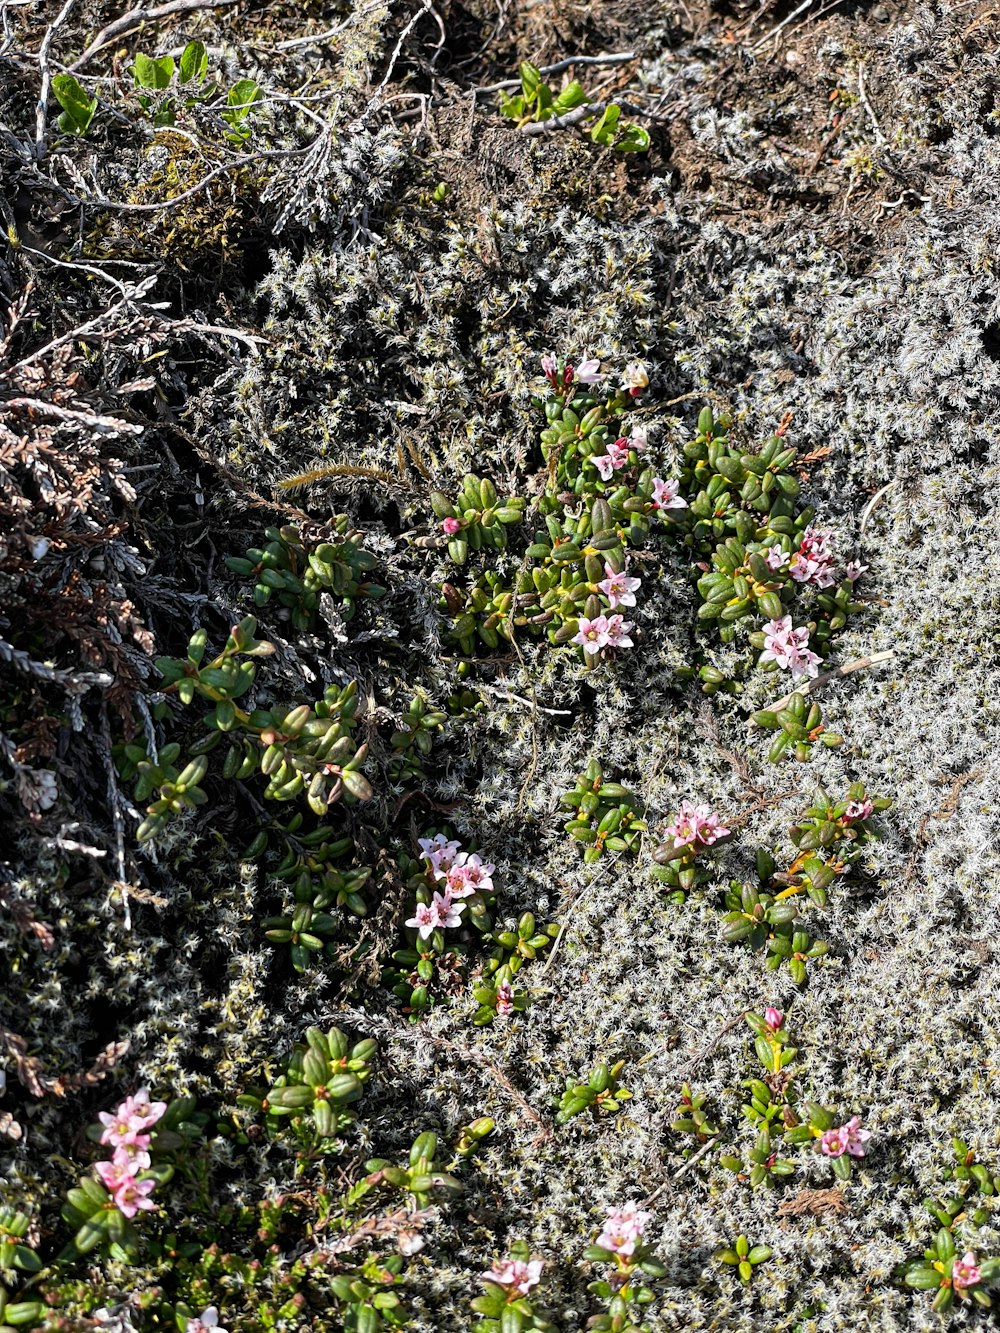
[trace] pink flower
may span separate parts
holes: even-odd
[[[200,1315],[187,1321],[186,1333],[203,1333],[203,1330],[211,1330],[211,1333],[228,1333],[225,1329],[220,1327],[218,1322],[219,1318],[218,1308],[214,1306],[209,1306]]]
[[[620,605],[630,607],[636,605],[635,591],[641,586],[641,579],[628,576],[625,571],[617,572],[613,570],[610,564],[606,563],[605,570],[606,578],[595,586],[606,595],[612,610]]]
[[[853,800],[849,802],[845,810],[843,817],[844,821],[852,822],[869,818],[874,813],[874,804],[868,799],[861,801]]]
[[[155,1187],[156,1182],[152,1180],[139,1181],[132,1177],[127,1177],[112,1192],[113,1202],[126,1219],[133,1219],[139,1210],[148,1211],[156,1210],[156,1206],[148,1197]]]
[[[821,659],[808,649],[809,627],[792,628],[791,615],[787,615],[778,620],[771,620],[764,630],[765,646],[759,662],[774,661],[780,669],[791,671],[793,681],[802,677],[816,677]]]
[[[419,839],[418,844],[424,859],[428,861],[430,870],[437,879],[444,879],[459,852],[460,844],[457,840],[448,840],[444,834],[438,834],[432,839]]]
[[[803,677],[814,678],[818,676],[821,658],[811,650],[793,645],[789,653],[789,666],[793,682]]]
[[[633,622],[626,622],[621,614],[615,614],[607,618],[607,647],[622,649],[634,647],[634,641],[628,636],[628,631],[635,627]]]
[[[582,645],[585,653],[592,655],[596,654],[609,643],[609,621],[603,614],[592,620],[581,616],[578,623],[578,632],[570,641]]]
[[[464,909],[464,903],[455,904],[449,894],[441,894],[435,890],[431,903],[417,903],[414,917],[405,921],[407,926],[418,930],[419,937],[426,940],[436,928],[450,928],[460,925],[460,914]]]
[[[600,363],[599,359],[584,359],[575,370],[577,382],[587,385],[593,385],[606,377],[599,370]]]
[[[680,805],[672,823],[666,829],[666,835],[674,838],[674,848],[689,846],[695,851],[713,844],[720,838],[728,834],[731,830],[722,826],[718,815],[706,805],[694,806],[687,800]]]
[[[765,1010],[764,1015],[764,1022],[771,1032],[777,1032],[782,1026],[784,1018],[783,1013],[772,1006],[768,1006]]]
[[[592,456],[590,460],[597,469],[602,480],[608,481],[612,476],[614,471],[619,470],[627,464],[628,460],[629,442],[624,436],[614,441],[608,443],[606,455]]]
[[[854,1116],[842,1127],[825,1131],[820,1138],[819,1145],[822,1153],[833,1158],[840,1157],[845,1153],[858,1158],[865,1156],[864,1145],[871,1136],[871,1132],[860,1127],[860,1117]]]
[[[556,385],[558,367],[556,360],[553,356],[546,354],[541,357],[541,368],[547,379],[554,385]]]
[[[526,1261],[507,1259],[494,1265],[494,1268],[485,1273],[484,1280],[506,1289],[508,1300],[527,1295],[539,1283],[544,1261],[538,1260]]]
[[[829,588],[837,582],[834,572],[835,556],[832,547],[832,530],[810,526],[805,529],[798,550],[791,556],[790,569],[792,578],[799,582],[811,583],[820,588]]]
[[[446,895],[453,899],[460,899],[478,892],[489,893],[493,891],[492,875],[496,867],[490,863],[484,863],[478,855],[463,852],[456,857],[454,865],[450,868],[446,877]]]
[[[95,1172],[109,1191],[114,1192],[126,1181],[134,1178],[138,1171],[149,1168],[150,1159],[147,1153],[137,1154],[135,1162],[126,1155],[119,1156],[122,1150],[118,1150],[110,1161],[102,1161],[95,1164]]]
[[[405,922],[408,927],[416,928],[421,939],[428,938],[437,925],[436,915],[429,904],[417,902],[414,916]]]
[[[458,519],[449,516],[444,518],[441,523],[441,528],[446,534],[450,536],[455,534],[461,530],[463,525]]]
[[[641,424],[637,424],[632,427],[631,434],[629,438],[629,447],[639,453],[643,452],[647,448],[648,440],[647,428]]]
[[[952,1285],[957,1290],[965,1290],[978,1284],[982,1278],[981,1270],[977,1263],[977,1258],[974,1252],[968,1250],[963,1257],[954,1261],[952,1269]]]
[[[657,509],[676,509],[687,508],[687,502],[678,495],[679,483],[675,480],[665,481],[656,477],[653,482],[653,489],[652,508]]]
[[[598,1246],[626,1258],[633,1254],[651,1214],[640,1210],[635,1202],[629,1201],[620,1209],[611,1211],[596,1242]]]
[[[116,1146],[133,1146],[141,1150],[148,1146],[150,1139],[141,1132],[151,1127],[162,1117],[168,1106],[163,1102],[150,1102],[148,1088],[141,1088],[132,1096],[126,1098],[113,1113],[99,1112],[99,1118],[105,1127],[99,1142]]]
[[[447,893],[443,895],[435,891],[430,906],[436,917],[435,925],[444,928],[452,928],[460,925],[460,915],[464,908],[464,903],[454,903]]]
[[[763,557],[769,569],[776,571],[785,567],[789,560],[789,554],[782,550],[780,545],[776,544],[767,549]]]
[[[513,988],[510,982],[504,981],[498,986],[496,994],[496,1011],[499,1016],[507,1017],[514,1011],[513,996]]]
[[[847,579],[853,583],[857,581],[863,573],[867,571],[870,567],[857,561],[848,562],[845,573]]]

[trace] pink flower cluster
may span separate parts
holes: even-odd
[[[167,1108],[165,1102],[150,1102],[148,1088],[141,1088],[132,1096],[125,1099],[113,1113],[101,1112],[98,1116],[105,1127],[100,1142],[115,1148],[112,1160],[96,1163],[95,1170],[111,1194],[114,1204],[127,1219],[133,1218],[139,1210],[149,1211],[156,1207],[148,1197],[157,1183],[153,1180],[138,1180],[139,1173],[149,1169],[151,1160],[148,1149],[152,1140],[148,1130],[160,1120]]]
[[[612,610],[619,606],[632,607],[636,605],[635,591],[641,586],[641,579],[628,576],[625,570],[616,573],[609,563],[605,563],[605,579],[596,585],[597,589],[604,593],[607,597]]]
[[[596,1245],[626,1259],[632,1256],[642,1236],[651,1214],[640,1210],[635,1202],[629,1201],[622,1208],[611,1211],[597,1240]]]
[[[452,928],[460,924],[460,915],[466,905],[461,900],[478,892],[489,893],[493,891],[492,877],[496,866],[482,860],[478,854],[461,851],[458,841],[449,839],[442,833],[433,838],[419,840],[420,849],[428,865],[428,871],[436,881],[443,884],[443,892],[435,890],[430,903],[417,903],[414,918],[406,920],[406,925],[417,929],[420,937],[425,940],[437,928]]]
[[[719,816],[707,805],[703,804],[696,807],[687,800],[680,804],[671,824],[665,830],[666,836],[674,838],[674,848],[689,847],[695,852],[711,845],[731,831],[721,824]]]
[[[606,616],[602,614],[593,619],[579,617],[578,632],[570,641],[582,645],[585,653],[595,655],[607,647],[620,649],[634,647],[634,642],[628,635],[635,622],[626,622],[621,614]]]
[[[832,530],[809,526],[804,531],[798,550],[792,554],[790,562],[791,577],[798,582],[811,584],[822,589],[832,587],[837,581],[834,569],[836,557],[833,549]]]
[[[484,1280],[505,1289],[509,1300],[526,1295],[539,1283],[543,1266],[543,1260],[533,1260],[529,1261],[506,1259],[495,1264],[493,1268],[484,1274]]]
[[[602,455],[593,455],[589,460],[596,468],[602,480],[607,481],[611,479],[614,473],[627,465],[629,451],[634,450],[639,454],[647,447],[647,434],[645,428],[637,424],[632,431],[631,437],[621,436],[607,445],[607,453]]]
[[[843,816],[843,820],[850,823],[869,818],[874,812],[874,804],[868,799],[861,801],[853,800],[848,803]]]
[[[508,1017],[514,1012],[513,993],[513,987],[509,981],[503,981],[497,988],[495,1005],[498,1016]]]
[[[854,1115],[843,1127],[827,1130],[821,1136],[819,1142],[820,1151],[827,1156],[833,1158],[840,1157],[846,1153],[854,1157],[860,1158],[865,1156],[865,1144],[871,1136],[871,1132],[860,1127],[860,1118]]]
[[[585,359],[575,368],[567,362],[560,382],[557,359],[547,354],[541,357],[541,368],[546,377],[555,389],[559,390],[572,384],[574,380],[585,385],[595,384],[605,377],[599,370],[600,362],[596,359]]]
[[[443,519],[441,523],[441,527],[445,534],[449,536],[455,535],[462,529],[463,525],[461,521],[453,517],[448,516]]]
[[[793,681],[803,677],[816,677],[821,659],[808,648],[809,632],[807,627],[793,628],[790,614],[778,620],[771,620],[764,630],[765,646],[760,658],[761,662],[774,661],[779,668],[791,671]]]
[[[966,1252],[962,1258],[954,1261],[952,1269],[952,1285],[955,1290],[964,1290],[977,1285],[982,1279],[981,1268],[977,1265],[977,1255],[970,1250]]]

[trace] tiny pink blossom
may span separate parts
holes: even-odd
[[[814,678],[818,676],[821,659],[817,654],[806,648],[802,648],[796,645],[792,645],[788,659],[789,667],[793,681],[803,678]]]
[[[578,382],[587,385],[593,385],[606,377],[599,371],[600,363],[599,359],[584,359],[576,369],[576,378]]]
[[[962,1258],[954,1261],[952,1269],[952,1285],[957,1290],[963,1290],[976,1286],[982,1279],[981,1269],[977,1263],[977,1256],[971,1250],[966,1252]]]
[[[432,839],[421,838],[418,842],[423,858],[428,861],[430,870],[436,879],[444,879],[459,852],[460,844],[457,840],[448,840],[444,834],[438,834]]]
[[[600,615],[592,620],[581,616],[579,620],[578,632],[570,641],[582,645],[585,653],[593,655],[597,653],[609,643],[609,623],[607,617]]]
[[[766,550],[763,558],[769,569],[775,571],[785,567],[788,563],[789,559],[788,553],[783,550],[780,545],[776,544]]]
[[[151,1127],[162,1117],[167,1108],[165,1102],[150,1102],[148,1088],[141,1088],[132,1096],[126,1098],[113,1113],[99,1112],[99,1118],[105,1127],[100,1142],[117,1146],[134,1145],[143,1149],[150,1140],[146,1137],[144,1143],[139,1142],[142,1131]]]
[[[484,1280],[495,1284],[505,1289],[509,1300],[526,1295],[539,1283],[544,1262],[540,1260],[527,1261],[507,1259],[496,1263],[493,1268],[484,1274]]]
[[[611,609],[621,606],[631,607],[636,605],[635,591],[641,586],[641,579],[628,576],[624,570],[620,572],[614,571],[610,564],[606,563],[605,569],[606,578],[595,586],[607,596]]]
[[[612,648],[621,649],[631,648],[635,645],[628,633],[634,626],[634,622],[627,622],[621,614],[615,614],[607,617],[607,646]]]
[[[647,448],[648,442],[648,436],[647,429],[644,425],[636,424],[632,428],[629,440],[630,447],[638,453],[642,453]]]
[[[446,877],[446,895],[453,899],[461,899],[477,892],[488,893],[493,891],[492,875],[496,867],[490,863],[484,863],[478,855],[463,852],[456,857],[454,865],[450,868]]]
[[[871,1136],[871,1132],[860,1127],[860,1119],[855,1115],[842,1127],[827,1130],[820,1137],[819,1145],[822,1153],[833,1158],[840,1157],[845,1153],[858,1158],[865,1156],[864,1145]]]
[[[109,1191],[113,1192],[125,1182],[134,1178],[138,1171],[149,1168],[150,1160],[147,1154],[138,1155],[135,1163],[126,1156],[119,1156],[120,1149],[110,1161],[100,1161],[95,1164],[95,1172]]]
[[[211,1330],[211,1333],[228,1333],[225,1329],[219,1326],[219,1315],[218,1308],[214,1306],[209,1306],[200,1315],[187,1321],[186,1333],[203,1333],[203,1330]]]
[[[857,561],[851,561],[846,567],[846,578],[852,583],[857,581],[870,567]]]
[[[764,1015],[764,1020],[766,1025],[771,1032],[777,1032],[782,1026],[784,1019],[783,1013],[772,1006],[768,1006],[765,1010]]]
[[[629,442],[624,436],[607,444],[607,454],[590,457],[590,461],[595,465],[602,479],[606,481],[610,479],[615,471],[620,469],[627,465],[629,448]]]
[[[679,483],[675,480],[663,480],[656,477],[653,481],[653,490],[652,505],[654,509],[676,509],[687,508],[687,502],[678,495]]]
[[[463,525],[458,519],[448,516],[443,519],[441,523],[442,530],[449,536],[453,535],[460,531]]]
[[[460,915],[464,908],[464,903],[454,903],[448,894],[443,895],[435,891],[432,899],[431,908],[436,916],[435,924],[442,928],[454,928],[461,924]]]
[[[809,627],[793,628],[790,614],[778,620],[771,620],[764,628],[764,648],[760,658],[761,662],[773,661],[781,669],[790,671],[794,680],[804,677],[816,677],[821,659],[808,649]]]
[[[504,981],[498,986],[496,994],[496,1011],[499,1016],[507,1017],[514,1011],[513,994],[513,987],[509,981]]]
[[[423,939],[428,938],[437,925],[436,915],[429,904],[417,902],[415,915],[405,922],[406,926],[417,929],[419,937]]]
[[[596,1242],[599,1247],[626,1258],[631,1257],[643,1234],[645,1226],[649,1220],[650,1214],[640,1210],[635,1202],[629,1201],[622,1208],[611,1211]]]
[[[133,1219],[139,1210],[152,1211],[156,1209],[156,1205],[148,1197],[155,1187],[156,1182],[152,1179],[140,1181],[128,1176],[112,1192],[113,1202],[126,1219]]]
[[[832,545],[832,530],[810,526],[805,529],[798,550],[791,556],[790,569],[792,578],[799,582],[811,583],[820,588],[829,588],[837,582],[834,572],[835,557]]]
[[[546,354],[541,357],[541,368],[544,374],[551,382],[555,383],[558,368],[556,360],[553,356]]]
[[[720,838],[728,834],[730,830],[722,825],[717,814],[706,805],[694,806],[687,800],[680,805],[672,823],[666,827],[666,835],[674,838],[674,848],[689,846],[695,851],[713,844]]]
[[[874,806],[871,800],[860,801],[853,800],[848,803],[843,816],[844,821],[852,822],[869,818],[874,812]]]

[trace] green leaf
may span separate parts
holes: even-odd
[[[540,72],[537,67],[528,62],[520,62],[519,71],[523,95],[526,101],[530,103],[535,100],[542,83]]]
[[[192,41],[185,47],[180,59],[179,72],[179,83],[184,84],[194,81],[202,82],[206,76],[208,67],[208,57],[206,47],[199,41]]]
[[[558,115],[563,114],[582,104],[586,101],[586,95],[580,83],[574,80],[561,91],[553,101],[553,111]]]
[[[223,113],[231,123],[241,120],[248,114],[251,106],[262,99],[262,92],[258,85],[251,79],[241,79],[236,82],[230,90],[227,96],[227,105],[230,110]]]
[[[160,90],[168,87],[175,70],[175,61],[169,56],[156,59],[137,52],[133,66],[133,75],[137,87]]]
[[[629,124],[613,145],[615,152],[644,152],[648,150],[650,145],[650,136],[644,128],[634,124]]]
[[[89,128],[98,107],[98,99],[88,99],[83,88],[75,77],[69,74],[61,73],[55,75],[52,80],[52,91],[63,111],[58,122],[59,128],[65,132],[81,135]]]
[[[620,114],[620,108],[614,104],[609,104],[591,130],[590,135],[592,141],[607,147],[613,142]]]

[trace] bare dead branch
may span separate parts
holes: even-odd
[[[181,13],[187,13],[203,9],[223,8],[235,4],[237,0],[170,0],[166,4],[153,8],[137,7],[103,27],[84,51],[69,68],[70,72],[75,73],[85,66],[95,54],[116,39],[131,33],[149,23]]]

